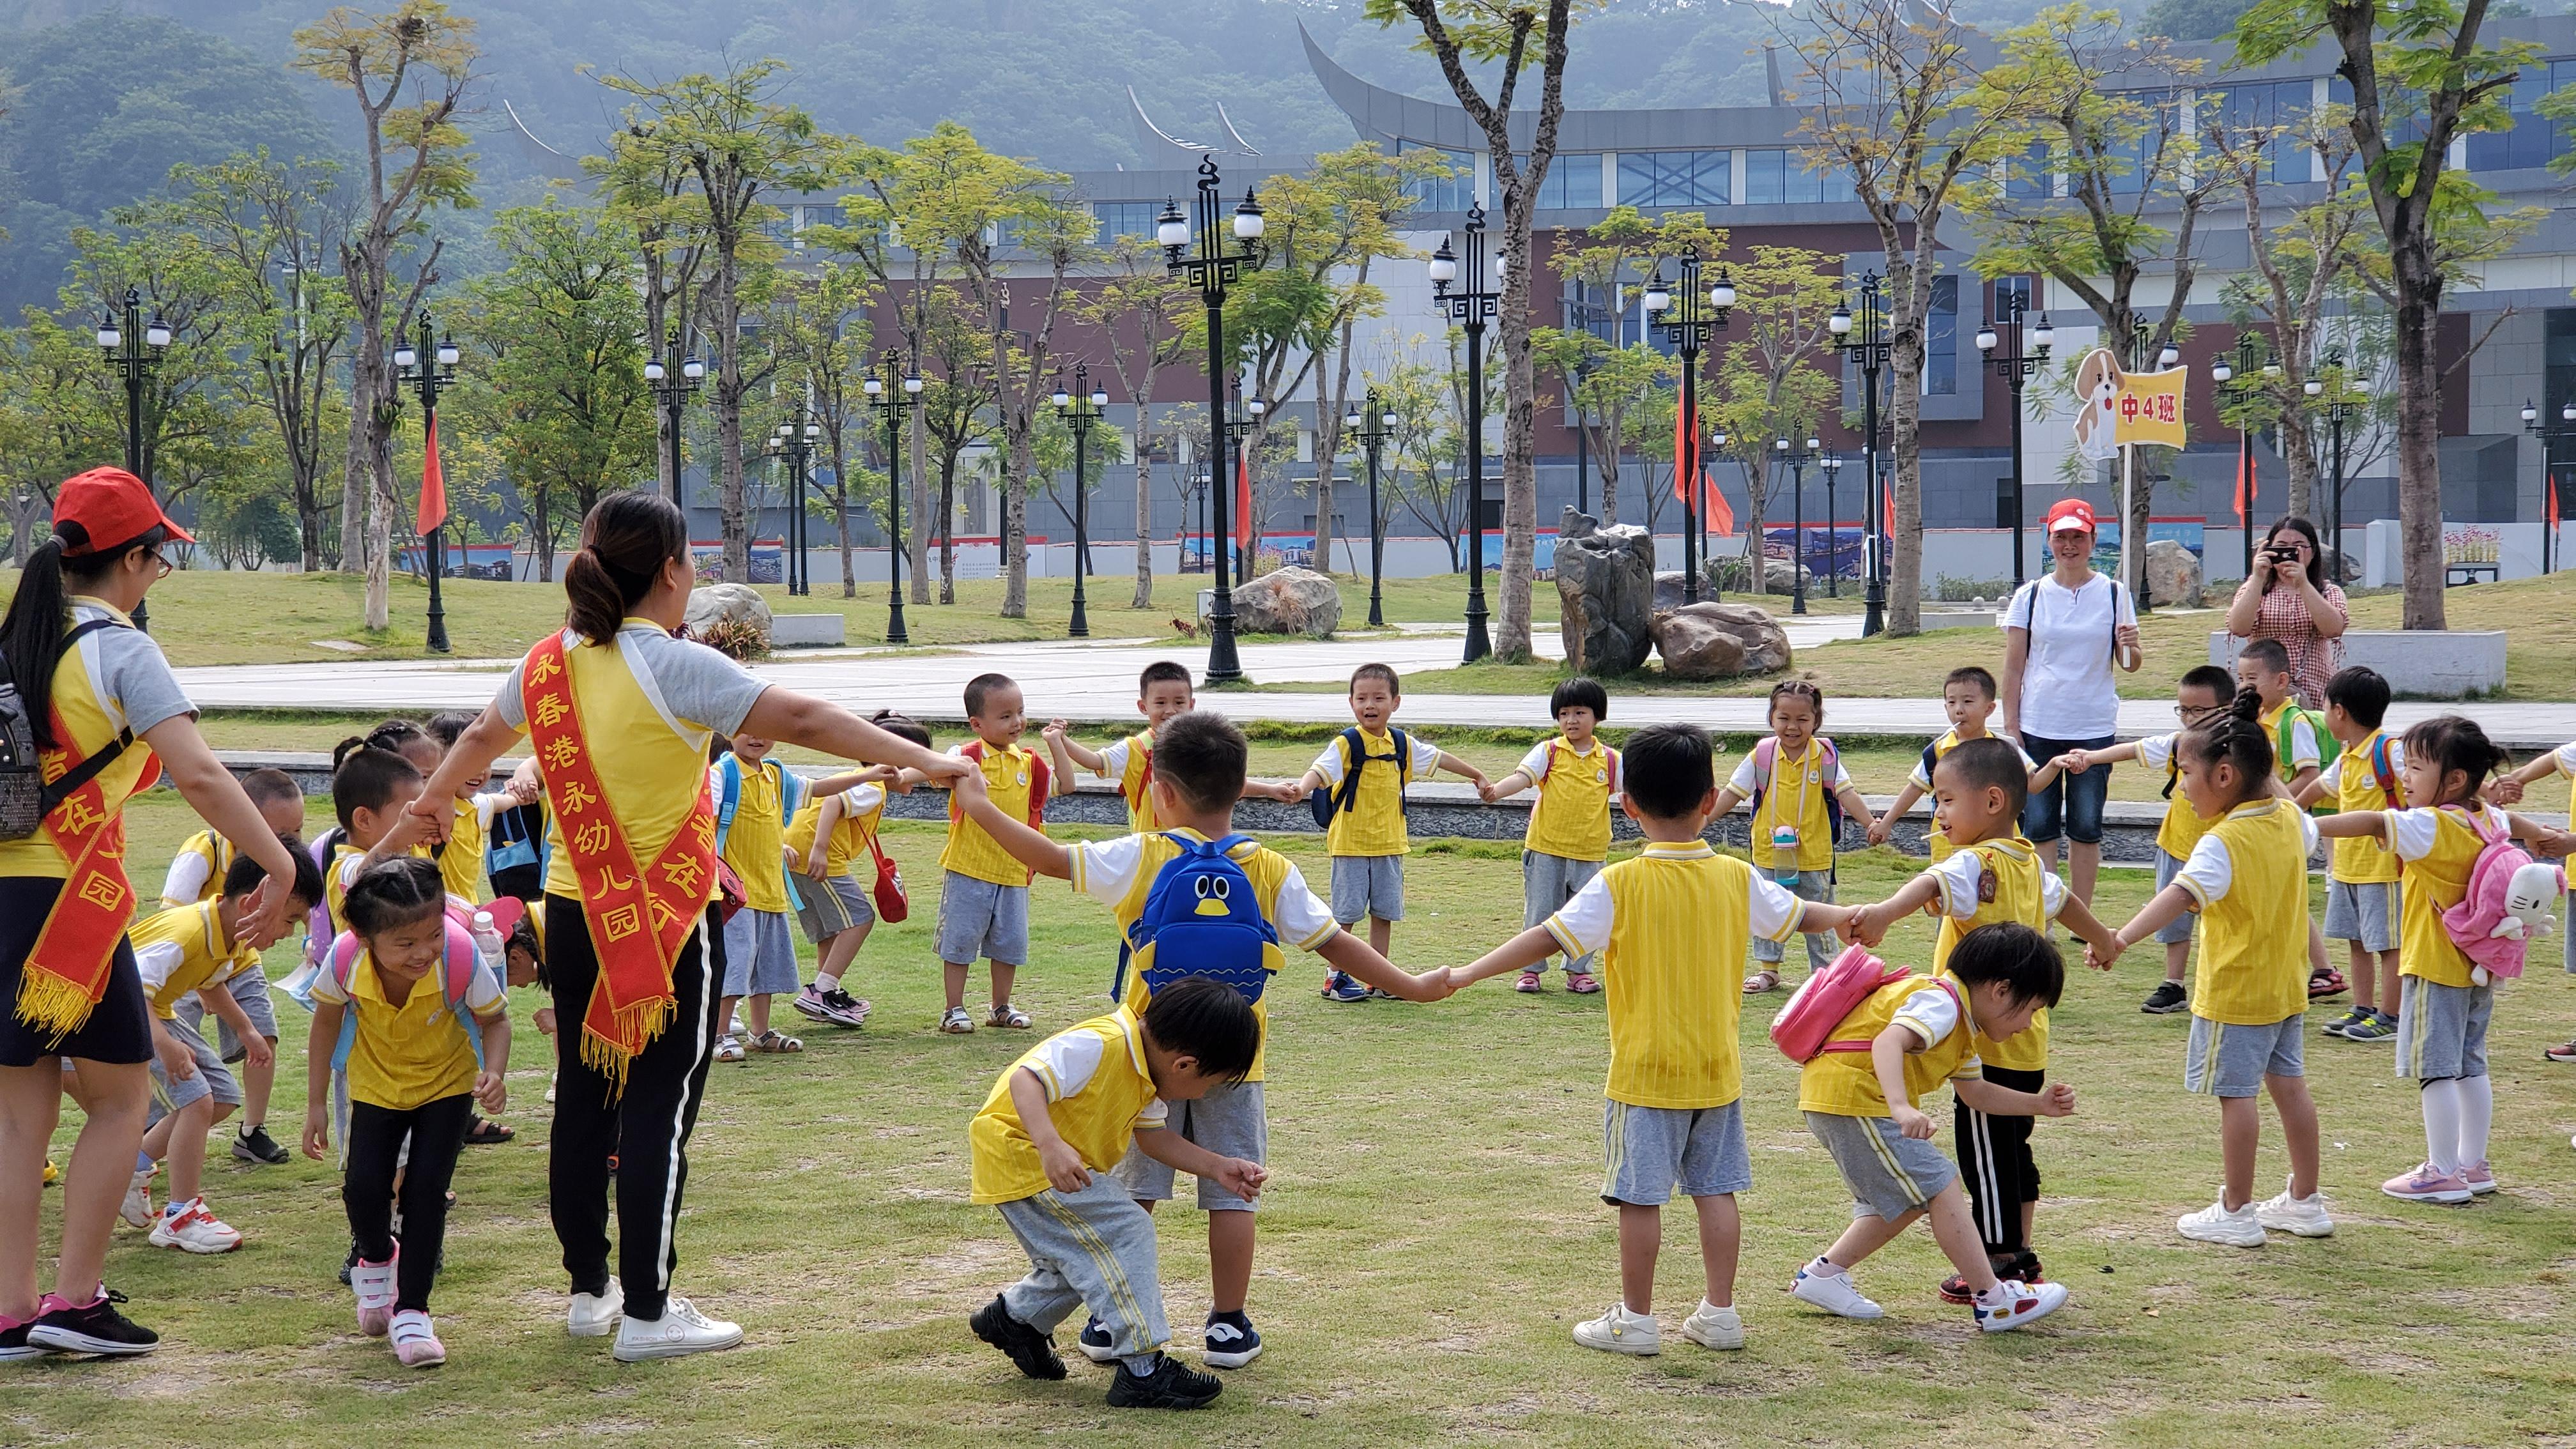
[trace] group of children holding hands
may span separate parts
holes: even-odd
[[[1080,1352],[1114,1368],[1111,1405],[1188,1408],[1214,1400],[1219,1380],[1167,1355],[1152,1213],[1187,1172],[1208,1217],[1213,1306],[1202,1329],[1206,1363],[1239,1368],[1263,1349],[1246,1309],[1266,1155],[1266,992],[1290,945],[1321,957],[1327,1000],[1437,1000],[1494,975],[1534,993],[1559,957],[1569,992],[1603,995],[1609,1038],[1602,1198],[1618,1210],[1620,1300],[1572,1332],[1587,1347],[1650,1355],[1663,1345],[1651,1300],[1663,1205],[1693,1200],[1706,1283],[1680,1334],[1711,1349],[1739,1348],[1737,1194],[1751,1187],[1738,1036],[1744,1001],[1781,987],[1786,942],[1804,934],[1811,967],[1772,1032],[1800,1067],[1799,1107],[1854,1198],[1853,1225],[1795,1272],[1791,1293],[1830,1314],[1878,1319],[1852,1270],[1920,1218],[1956,1270],[1937,1290],[1987,1332],[2024,1328],[2067,1300],[2035,1253],[2033,1119],[2072,1114],[2075,1090],[2048,1078],[2049,1012],[2064,991],[2061,925],[2099,970],[2151,938],[2166,948],[2149,1011],[2190,1010],[2185,1087],[2219,1097],[2224,1180],[2215,1203],[2178,1221],[2185,1238],[2245,1246],[2333,1232],[2319,1181],[2317,1111],[2303,1084],[2303,1023],[2328,937],[2350,943],[2354,1005],[2329,1034],[2395,1044],[2397,1072],[2420,1083],[2428,1154],[2384,1186],[2394,1197],[2455,1203],[2492,1190],[2485,1038],[2496,989],[2444,929],[2482,852],[2504,834],[2564,855],[2568,836],[2495,808],[2545,765],[2490,783],[2506,761],[2471,720],[2447,715],[2390,736],[2387,683],[2365,668],[2335,675],[2322,719],[2299,709],[2277,646],[2255,643],[2229,671],[2195,668],[2179,684],[2175,733],[2037,762],[1986,728],[1996,689],[1985,669],[1955,670],[1943,689],[1949,721],[1883,817],[1872,813],[1825,735],[1821,690],[1790,680],[1771,693],[1770,733],[1722,781],[1705,731],[1662,724],[1608,745],[1604,688],[1573,678],[1550,699],[1558,728],[1498,781],[1394,725],[1401,682],[1382,664],[1352,676],[1352,718],[1297,782],[1252,781],[1244,734],[1196,705],[1186,668],[1158,662],[1139,681],[1144,729],[1096,752],[1051,722],[1033,751],[1020,687],[994,674],[966,686],[970,770],[952,791],[935,940],[946,983],[941,1032],[1030,1028],[1011,993],[1028,955],[1028,890],[1044,874],[1107,907],[1121,934],[1111,1011],[1041,1041],[1001,1075],[968,1129],[973,1201],[997,1208],[1031,1268],[972,1317],[971,1330],[1033,1378],[1064,1378],[1053,1332],[1081,1307]],[[543,808],[532,774],[457,801],[456,827],[431,858],[411,802],[438,756],[438,722],[355,741],[338,762],[329,850],[297,855],[296,905],[322,909],[298,991],[314,1008],[305,1152],[320,1158],[340,1121],[359,1322],[411,1365],[444,1358],[426,1311],[457,1149],[503,1109],[511,1040],[502,991],[543,969],[533,915],[501,934],[474,913],[484,863],[502,891],[501,842],[543,838],[516,814]],[[883,766],[803,782],[759,739],[737,735],[711,767],[721,855],[740,905],[724,924],[724,1061],[803,1049],[772,1024],[777,996],[811,1021],[858,1028],[870,1010],[844,983],[875,921],[904,910],[904,883],[876,837],[890,797],[923,781]],[[146,1143],[172,1175],[152,1241],[203,1252],[239,1244],[201,1198],[206,1130],[238,1106],[237,1157],[285,1161],[264,1125],[275,1021],[239,909],[265,877],[210,836],[190,843],[172,869],[165,910],[133,932],[156,1013],[169,1118]],[[1535,788],[1523,851],[1524,931],[1465,965],[1409,974],[1390,962],[1392,925],[1403,919],[1406,787],[1447,769],[1493,801]],[[2075,899],[2018,827],[2029,791],[2128,758],[2168,777],[2154,898],[2116,930]],[[1845,828],[1875,844],[1924,796],[1933,801],[1929,867],[1881,902],[1837,903],[1834,855]],[[1320,896],[1293,863],[1232,827],[1242,798],[1308,803],[1325,832],[1331,879]],[[1044,811],[1081,771],[1116,782],[1133,832],[1104,842],[1050,840]],[[1939,920],[1929,974],[1884,969],[1866,949],[1916,911]],[[2291,1159],[2283,1192],[2256,1200],[2257,1094],[2273,1100]],[[244,782],[290,843],[303,822],[292,780]],[[1749,860],[1712,850],[1706,836],[1738,804],[1750,805]],[[2333,840],[2324,931],[2308,918],[2308,856]],[[1954,1166],[1922,1099],[1945,1082],[1954,1094]],[[800,982],[790,917],[817,948],[816,977]],[[1616,816],[1645,840],[1634,856],[1609,861]],[[989,962],[989,1002],[965,1005],[975,959]],[[918,724],[880,713],[877,725],[926,746]],[[225,1050],[208,1047],[198,1022],[211,1011]]]

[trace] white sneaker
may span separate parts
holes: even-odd
[[[2304,1198],[2295,1198],[2285,1186],[2284,1192],[2258,1205],[2255,1210],[2258,1221],[2264,1228],[2288,1232],[2299,1237],[2320,1238],[2332,1235],[2334,1224],[2326,1209],[2321,1191]]]
[[[2179,1218],[2176,1224],[2179,1235],[2191,1240],[2243,1247],[2260,1247],[2266,1242],[2265,1225],[2253,1203],[2230,1212],[2221,1202],[2214,1202],[2208,1207]]]
[[[556,1102],[558,1078],[559,1074],[550,1073],[549,1084],[544,1094],[544,1103],[551,1106]]]
[[[602,1294],[576,1293],[572,1295],[567,1316],[567,1329],[570,1336],[583,1338],[605,1336],[617,1331],[623,1310],[623,1293],[618,1280],[612,1276]]]
[[[165,1210],[150,1232],[149,1241],[153,1246],[180,1249],[193,1254],[220,1254],[239,1248],[243,1237],[237,1230],[215,1218],[200,1198],[191,1199],[176,1215]]]
[[[668,1297],[662,1318],[648,1322],[628,1316],[621,1319],[612,1355],[618,1362],[637,1362],[733,1348],[743,1343],[744,1334],[738,1324],[707,1318],[684,1297]]]
[[[1652,1315],[1631,1313],[1623,1304],[1614,1304],[1599,1318],[1576,1324],[1572,1331],[1574,1341],[1583,1346],[1606,1351],[1642,1356],[1657,1355],[1660,1351],[1660,1325]]]
[[[148,1229],[157,1227],[157,1217],[150,1201],[150,1186],[158,1167],[136,1171],[120,1207],[120,1217],[131,1226]]]
[[[2067,1286],[2054,1282],[2027,1284],[2014,1280],[2006,1280],[1997,1284],[1997,1291],[1990,1297],[1982,1296],[1972,1305],[1977,1325],[1982,1332],[1995,1333],[2015,1330],[2046,1316],[2065,1304],[2069,1296]]]
[[[1728,1350],[1742,1349],[1745,1343],[1744,1329],[1736,1309],[1732,1307],[1718,1307],[1703,1300],[1683,1324],[1682,1333],[1686,1339],[1711,1349]]]
[[[1826,1276],[1816,1272],[1816,1263],[1812,1261],[1796,1273],[1791,1289],[1793,1296],[1836,1315],[1861,1320],[1876,1320],[1884,1317],[1883,1307],[1859,1293],[1848,1272]]]

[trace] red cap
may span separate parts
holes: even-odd
[[[195,539],[162,511],[147,484],[121,468],[105,467],[89,470],[64,481],[57,493],[53,516],[55,524],[79,523],[89,542],[79,550],[66,549],[67,554],[83,554],[130,543],[157,526],[167,529],[170,540],[192,544]]]
[[[2096,516],[2088,503],[2078,498],[2065,498],[2053,505],[2046,515],[2046,531],[2051,534],[2070,530],[2090,533],[2098,531]]]

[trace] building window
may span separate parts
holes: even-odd
[[[1929,313],[1926,320],[1926,350],[1923,391],[1925,395],[1952,395],[1958,391],[1958,276],[1944,275],[1935,278],[1932,284]]]
[[[1838,171],[1808,170],[1806,153],[1793,149],[1767,148],[1746,150],[1746,203],[1754,204],[1841,202],[1853,200],[1855,194],[1849,179]]]
[[[1537,210],[1594,210],[1603,208],[1601,159],[1599,153],[1569,153],[1556,156],[1538,190]],[[1529,157],[1516,157],[1517,164],[1525,170]]]
[[[2017,200],[2045,200],[2053,195],[2056,164],[2051,143],[2041,140],[2033,144],[2021,155],[2010,158],[2003,163],[2006,197]]]
[[[1692,151],[1622,152],[1618,158],[1618,203],[1640,207],[1675,207],[1724,205],[1730,202],[1732,153],[1724,150]]]
[[[1992,284],[1992,310],[1989,315],[1997,319],[2008,318],[2017,307],[2025,313],[2034,313],[2038,310],[2033,292],[2033,279],[2027,276],[2007,276],[1996,278]]]
[[[2514,126],[2506,131],[2474,133],[2466,138],[2468,168],[2475,171],[2537,169],[2551,164],[2576,138],[2562,136],[2558,123],[2538,113],[2538,103],[2554,90],[2576,82],[2576,60],[2561,60],[2525,64],[2510,91],[2509,104]]]
[[[1429,151],[1443,158],[1448,163],[1449,175],[1427,177],[1407,183],[1406,190],[1420,209],[1432,212],[1465,212],[1474,201],[1476,170],[1472,154],[1399,142],[1399,152],[1406,153]]]
[[[1156,232],[1156,223],[1162,209],[1162,203],[1146,201],[1111,201],[1094,203],[1092,209],[1097,223],[1096,240],[1104,243],[1121,238],[1153,239]]]
[[[2220,120],[2230,131],[2240,134],[2257,129],[2274,129],[2277,135],[2265,145],[2257,179],[2275,183],[2304,183],[2312,180],[2311,148],[2308,142],[2308,120],[2313,107],[2313,82],[2304,80],[2242,84],[2220,90]],[[2347,89],[2343,103],[2350,103]]]

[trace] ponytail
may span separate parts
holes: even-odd
[[[594,646],[613,639],[627,613],[651,591],[665,564],[688,558],[687,522],[678,507],[658,495],[631,491],[610,494],[595,505],[583,523],[580,548],[570,557],[564,572],[568,627]]]
[[[112,548],[91,550],[87,532],[79,523],[67,520],[54,523],[52,534],[32,550],[4,617],[0,617],[0,659],[27,706],[29,725],[40,749],[55,749],[63,743],[53,733],[52,686],[68,626],[69,596],[65,578],[95,579],[134,548],[152,548],[168,537],[167,529],[157,524],[140,536]],[[67,558],[66,550],[82,550]]]
[[[2237,772],[2237,794],[2231,805],[2243,804],[2261,796],[2275,767],[2275,750],[2271,739],[2260,723],[2261,701],[2259,693],[2251,688],[2239,691],[2222,711],[2186,732],[2180,745],[2203,770],[2223,761]]]

